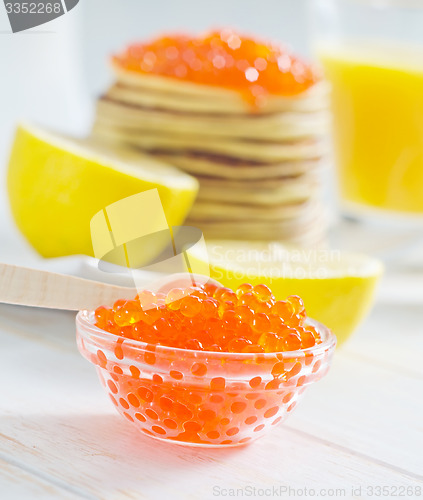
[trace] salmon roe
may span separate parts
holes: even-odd
[[[132,300],[117,300],[112,307],[101,306],[96,309],[94,321],[98,327],[108,331],[111,335],[100,335],[92,326],[93,321],[91,312],[81,311],[77,318],[77,337],[80,353],[96,366],[100,380],[113,404],[121,415],[147,436],[183,444],[218,447],[243,445],[257,439],[288,416],[296,407],[307,387],[326,374],[335,345],[334,338],[324,326],[308,320],[303,302],[298,296],[291,296],[284,300],[276,300],[268,286],[244,284],[233,290],[208,284],[171,289],[166,295],[145,290]]]
[[[295,295],[288,297],[286,301],[277,301],[269,288],[262,284],[255,286],[248,284],[241,285],[235,292],[227,288],[205,284],[184,289],[174,288],[165,295],[160,293],[144,292],[131,301],[118,300],[111,308],[101,306],[95,310],[96,326],[118,336],[153,344],[192,350],[243,353],[262,353],[292,351],[309,348],[321,342],[320,334],[314,327],[307,324],[305,307],[301,298]]]
[[[199,84],[223,87],[240,92],[246,100],[256,107],[260,106],[268,95],[291,96],[297,95],[307,90],[319,80],[320,76],[314,68],[291,53],[283,46],[242,35],[231,29],[210,32],[204,36],[195,37],[179,34],[164,36],[148,42],[132,44],[120,54],[113,56],[112,60],[120,68],[137,73],[163,76]]]

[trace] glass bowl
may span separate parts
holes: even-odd
[[[149,344],[117,336],[94,326],[94,312],[80,311],[76,319],[78,349],[82,355],[95,365],[100,380],[117,411],[143,433],[156,439],[192,446],[215,447],[225,447],[242,445],[258,438],[287,417],[297,405],[306,388],[326,374],[335,348],[336,338],[330,330],[313,320],[308,321],[319,330],[323,342],[311,348],[297,351],[274,353],[231,353],[188,350]]]

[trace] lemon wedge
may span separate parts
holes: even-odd
[[[339,345],[346,340],[369,311],[374,298],[376,285],[383,272],[383,266],[378,260],[359,254],[348,253],[335,250],[321,250],[289,249],[278,243],[227,241],[207,241],[207,256],[193,250],[190,258],[198,266],[203,263],[203,272],[210,263],[210,276],[233,290],[243,283],[248,282],[254,285],[264,283],[270,287],[277,299],[283,299],[293,294],[303,297],[308,315],[331,328],[337,337]]]
[[[56,257],[77,254],[93,255],[90,230],[90,220],[98,212],[116,201],[147,190],[157,188],[169,226],[182,224],[192,205],[198,190],[198,183],[194,178],[172,167],[140,154],[97,145],[88,141],[73,139],[32,126],[19,126],[16,132],[9,162],[7,182],[11,211],[18,227],[34,248],[44,257]],[[157,254],[162,248],[148,248],[149,255]],[[134,218],[150,214],[131,214]]]

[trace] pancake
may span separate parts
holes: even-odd
[[[224,179],[241,179],[246,182],[264,179],[274,179],[281,183],[283,179],[290,177],[296,177],[306,173],[315,176],[324,168],[325,162],[319,159],[313,160],[294,160],[270,162],[260,162],[242,159],[238,159],[227,157],[203,153],[187,154],[177,152],[153,151],[152,153],[163,160],[187,172],[196,176],[206,176]]]
[[[113,98],[118,97],[123,103],[128,98],[129,102],[154,107],[164,107],[168,109],[179,109],[185,111],[205,112],[229,114],[236,113],[254,112],[251,106],[242,96],[239,92],[221,87],[198,84],[174,78],[131,72],[114,65],[113,66],[114,73],[119,86],[113,90]],[[329,84],[324,81],[320,81],[301,94],[290,97],[270,95],[261,103],[259,113],[276,113],[290,111],[301,111],[306,112],[327,109],[330,90]]]
[[[294,140],[298,139],[325,135],[329,127],[329,115],[327,111],[321,111],[305,114],[294,112],[266,114],[259,113],[227,114],[211,114],[181,111],[176,112],[162,107],[153,108],[113,99],[107,94],[98,101],[96,120],[101,124],[110,125],[137,132],[147,129],[162,134],[186,134],[192,136],[201,136],[202,141],[209,138],[240,139],[247,139],[273,141]]]
[[[199,41],[205,45],[197,51],[196,38],[188,42],[186,36],[153,40],[152,45],[136,44],[114,59],[113,67],[115,81],[98,100],[92,135],[100,141],[116,144],[154,156],[196,177],[200,186],[198,196],[186,223],[201,229],[207,239],[275,240],[307,247],[321,245],[325,239],[326,217],[319,199],[321,172],[326,166],[330,146],[327,138],[330,124],[329,111],[329,84],[321,80],[297,58],[289,56],[284,50],[278,52],[274,45],[254,46],[254,40],[247,40],[240,51],[230,49],[222,67],[217,66],[210,54],[218,44],[222,48],[226,42],[219,34]],[[187,42],[190,47],[189,52],[202,60],[200,73],[186,60]],[[256,71],[258,80],[248,78],[244,63],[251,64],[249,70]],[[255,51],[265,46],[268,56],[258,57]],[[242,54],[251,50],[250,63]],[[237,90],[225,86],[237,85]],[[177,70],[185,67],[185,74]]]
[[[139,148],[146,151],[165,150],[190,153],[202,152],[249,160],[262,161],[280,161],[305,159],[310,160],[317,159],[328,153],[329,148],[328,144],[324,139],[314,138],[278,142],[261,140],[221,138],[207,138],[194,134],[156,132],[147,128],[134,131],[130,129],[96,121],[93,128],[93,134],[104,139]]]
[[[200,187],[197,199],[202,201],[206,200],[208,201],[223,202],[235,204],[247,204],[256,208],[260,206],[266,207],[305,201],[314,195],[318,187],[315,181],[304,176],[298,178],[278,180],[280,182],[270,181],[263,181],[243,183],[242,181],[224,180],[218,180],[209,178],[197,177]]]
[[[328,246],[325,231],[320,229],[314,232],[304,232],[303,234],[293,235],[289,233],[285,234],[280,234],[276,232],[270,227],[261,227],[259,232],[255,230],[251,227],[235,228],[227,226],[223,227],[216,227],[203,228],[203,234],[206,240],[237,240],[260,241],[277,241],[294,247],[307,248],[320,248]]]
[[[288,203],[270,206],[253,206],[245,204],[225,203],[221,203],[214,201],[209,201],[197,200],[190,213],[190,220],[202,222],[213,221],[238,221],[242,222],[249,221],[261,221],[265,223],[272,221],[276,222],[279,221],[297,218],[312,210],[318,210],[319,208],[315,201],[308,201],[296,203]]]
[[[243,222],[237,221],[199,221],[188,217],[185,224],[202,229],[205,239],[229,239],[264,240],[268,240],[281,241],[295,245],[310,247],[321,245],[325,242],[327,221],[325,217],[322,215],[311,221],[304,221],[300,223],[297,221],[279,222],[247,221]]]

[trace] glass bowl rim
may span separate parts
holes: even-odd
[[[178,353],[191,354],[195,357],[208,355],[218,358],[222,357],[239,359],[239,358],[255,360],[258,356],[261,359],[270,359],[278,357],[278,359],[303,357],[309,354],[316,355],[331,350],[335,347],[337,339],[334,333],[327,327],[321,323],[311,318],[307,318],[307,323],[317,328],[320,333],[326,337],[321,343],[305,349],[301,349],[293,351],[284,351],[264,353],[236,353],[220,351],[208,351],[179,348],[148,343],[116,335],[106,331],[93,324],[94,311],[82,310],[77,313],[76,320],[76,325],[89,335],[94,334],[101,337],[104,341],[115,341],[118,339],[123,339],[126,346],[134,347],[142,351],[149,351],[154,352],[147,346],[154,346],[154,350],[155,354]]]

